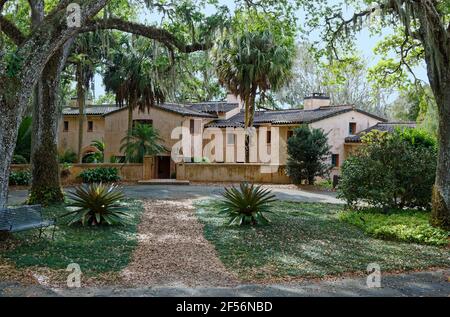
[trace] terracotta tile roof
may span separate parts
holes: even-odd
[[[362,131],[355,135],[351,136],[345,138],[345,142],[350,143],[360,143],[361,141],[361,136],[373,130],[385,131],[390,133],[394,132],[396,128],[404,129],[407,128],[415,128],[418,124],[414,122],[384,122],[382,123],[377,123],[377,124]]]
[[[212,118],[216,118],[216,116],[212,114],[201,112],[190,108],[190,105],[185,106],[185,105],[169,103],[162,104],[153,106],[157,108],[185,116],[198,117]],[[113,105],[94,105],[85,107],[85,115],[97,115],[102,116],[126,109],[128,107],[120,107]],[[62,112],[64,116],[65,115],[79,115],[79,107],[72,107],[70,108],[63,108]]]
[[[184,116],[199,117],[212,118],[216,118],[216,116],[211,114],[198,111],[194,109],[191,109],[191,107],[179,104],[169,103],[166,103],[154,106],[155,108],[159,108],[167,111],[179,114]]]
[[[254,124],[256,126],[267,123],[276,125],[289,124],[298,124],[315,122],[347,112],[354,110],[376,118],[382,121],[386,121],[385,119],[355,108],[353,105],[343,105],[339,106],[328,106],[312,110],[294,109],[283,110],[263,111],[255,111]],[[244,113],[242,110],[240,113],[226,120],[216,120],[207,125],[209,127],[244,127]]]
[[[231,103],[219,101],[217,102],[208,102],[194,103],[190,104],[190,108],[197,111],[214,114],[226,112],[233,110],[239,106],[239,104],[237,103]]]
[[[90,106],[90,105],[85,107],[85,114],[88,115],[103,115],[114,111],[120,109],[120,108],[114,105],[94,105]],[[79,108],[77,107],[71,107],[69,108],[63,108],[62,112],[64,116],[65,115],[78,115],[79,113]]]

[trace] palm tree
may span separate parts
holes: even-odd
[[[234,34],[226,34],[216,45],[212,54],[213,60],[216,67],[216,72],[220,82],[223,85],[233,94],[240,97],[245,102],[245,129],[253,126],[256,96],[259,94],[263,96],[267,90],[277,91],[283,87],[292,75],[291,71],[295,54],[293,47],[277,39],[272,32],[268,30],[260,31],[235,32]],[[248,134],[246,140],[246,156],[248,162]]]
[[[126,104],[128,107],[128,134],[129,136],[133,128],[133,110],[137,108],[141,111],[147,110],[155,104],[164,102],[166,94],[166,89],[162,87],[160,78],[161,72],[161,65],[155,63],[156,57],[150,42],[144,39],[137,39],[131,44],[128,42],[122,44],[128,48],[115,52],[112,57],[112,62],[106,66],[104,74],[104,84],[107,92],[112,92],[116,94],[116,103],[122,107]]]
[[[82,162],[83,127],[85,116],[85,106],[87,94],[91,82],[93,81],[96,69],[101,60],[107,53],[107,48],[98,44],[110,39],[109,32],[92,32],[80,35],[77,37],[74,43],[72,54],[69,58],[69,61],[75,65],[75,71],[77,98],[79,113],[78,155],[78,163]]]
[[[122,139],[122,143],[121,150],[125,153],[127,161],[137,163],[142,163],[145,155],[156,155],[168,151],[166,147],[162,144],[163,140],[160,136],[158,131],[148,124],[141,124],[137,123],[132,129],[128,135]]]

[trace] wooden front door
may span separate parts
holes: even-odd
[[[170,160],[171,160],[170,156],[158,156],[157,159],[157,173],[158,179],[169,179],[170,177]]]

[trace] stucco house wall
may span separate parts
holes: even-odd
[[[72,151],[77,152],[78,148],[79,121],[77,116],[63,116],[60,120],[59,124],[58,143],[59,150],[63,151],[67,149],[71,149]],[[103,117],[99,116],[86,116],[86,117],[83,123],[83,140],[82,149],[85,150],[90,147],[91,141],[97,140],[104,141],[105,137],[105,122]],[[88,131],[88,121],[93,121],[93,131]],[[69,127],[68,131],[64,131],[64,121],[68,122]]]
[[[328,133],[328,141],[331,147],[331,153],[339,155],[339,166],[341,166],[346,157],[345,145],[345,138],[349,136],[349,122],[356,122],[356,133],[361,131],[382,121],[378,119],[357,111],[351,111],[332,117],[308,124],[312,128],[319,128],[324,130],[324,132]]]

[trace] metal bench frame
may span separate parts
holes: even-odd
[[[42,215],[42,205],[27,205],[13,208],[0,209],[0,231],[13,232],[18,232],[30,230],[35,229],[39,229],[39,238],[41,238],[43,229],[47,227],[53,226],[52,239],[54,241],[54,237],[56,228],[56,218],[51,220],[44,219]]]

